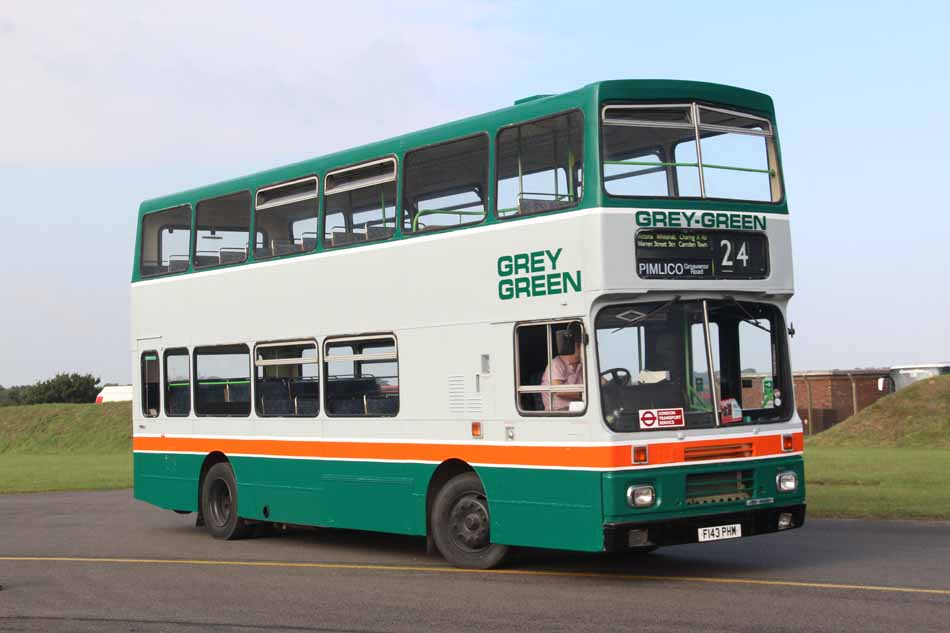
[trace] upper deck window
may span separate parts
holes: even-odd
[[[191,224],[191,210],[188,205],[177,207],[143,215],[140,242],[140,254],[139,271],[142,276],[152,276],[187,271]]]
[[[583,152],[583,115],[575,111],[507,128],[499,132],[497,149],[497,215],[501,218],[528,215],[577,206],[582,194]]]
[[[295,253],[313,251],[317,244],[318,182],[317,177],[309,177],[259,189],[256,196],[255,215],[255,227],[256,237],[254,254],[256,259],[262,259]]]
[[[196,219],[196,240],[194,250],[194,268],[206,268],[242,262],[247,259],[249,240],[250,218],[250,193],[246,191],[202,201],[197,204]]]
[[[603,108],[603,178],[607,194],[623,197],[694,197],[766,202],[776,202],[782,197],[771,123],[767,119],[722,109],[692,104],[669,105],[608,105]]]
[[[479,135],[425,148],[408,153],[405,159],[403,202],[403,232],[410,233],[441,229],[481,222],[486,217],[489,145],[487,135]]]
[[[331,172],[327,175],[325,187],[324,242],[325,247],[332,248],[355,243],[361,243],[389,239],[394,235],[396,226],[396,160],[391,157]]]

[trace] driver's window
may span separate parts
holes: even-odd
[[[584,358],[585,343],[583,325],[578,321],[519,325],[516,330],[516,353],[517,401],[519,412],[528,415],[580,415],[586,410],[586,372]]]

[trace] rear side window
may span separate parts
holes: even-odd
[[[191,208],[186,205],[143,215],[140,239],[139,268],[140,275],[144,277],[183,272],[188,270],[188,256],[190,245],[191,217]]]
[[[311,341],[296,341],[294,342],[259,344],[256,348],[255,367],[255,378],[256,410],[258,415],[264,417],[315,417],[319,409],[319,376],[316,344]]]
[[[141,359],[141,383],[142,389],[141,398],[142,414],[146,417],[158,417],[160,409],[160,379],[158,355],[157,351],[147,351],[142,354]]]
[[[167,350],[164,357],[165,369],[165,412],[168,417],[179,417],[189,415],[191,406],[190,388],[190,367],[188,350],[183,348]]]
[[[259,189],[256,196],[255,215],[255,225],[256,237],[254,254],[256,259],[265,259],[278,256],[311,251],[315,249],[317,241],[318,183],[317,177],[310,177]]]
[[[325,194],[326,198],[324,220],[324,244],[327,249],[351,244],[385,240],[394,236],[396,225],[396,161],[392,157],[331,172],[326,177]]]
[[[403,216],[403,232],[414,233],[448,228],[481,222],[486,216],[489,146],[488,135],[479,135],[413,151],[406,155],[404,171]]]
[[[195,268],[206,268],[242,262],[247,259],[248,253],[250,222],[250,193],[246,191],[230,195],[198,202],[196,213],[196,237],[194,262]]]
[[[399,391],[398,358],[395,338],[390,335],[330,340],[325,343],[324,364],[327,414],[331,416],[362,417],[382,417],[395,416],[399,409]]]
[[[200,416],[249,416],[251,408],[250,367],[250,354],[247,345],[229,345],[225,346],[203,347],[196,348],[194,354],[195,396],[195,413]]]
[[[502,218],[540,213],[577,206],[582,195],[583,155],[583,116],[579,111],[560,115],[504,129],[499,135],[497,147],[497,215]]]

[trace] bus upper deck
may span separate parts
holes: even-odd
[[[772,102],[767,96],[742,89],[696,82],[631,80],[596,83],[569,93],[531,98],[504,109],[411,134],[222,183],[146,201],[141,206],[133,282],[166,275],[195,272],[416,237],[454,229],[471,228],[591,208],[614,207],[644,209],[636,216],[639,227],[761,230],[767,217],[778,218],[787,213]],[[692,275],[716,275],[716,270],[692,266]],[[733,260],[729,253],[718,253],[720,262]],[[725,212],[745,213],[730,218]]]

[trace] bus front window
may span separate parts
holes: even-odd
[[[619,198],[642,197],[710,198],[762,202],[778,202],[782,199],[781,183],[778,173],[778,158],[772,125],[768,119],[741,112],[701,105],[695,103],[654,105],[618,104],[605,105],[602,111],[603,183],[606,194]]]
[[[719,425],[775,422],[790,418],[792,407],[782,316],[774,306],[727,300],[706,301],[708,329],[705,324],[702,301],[679,301],[639,303],[608,307],[600,312],[595,322],[603,409],[606,423],[615,431],[632,431],[686,428],[710,428]]]

